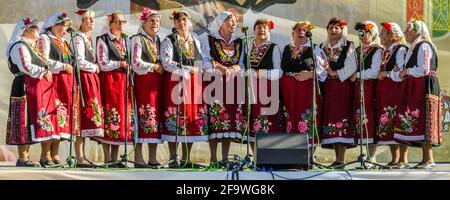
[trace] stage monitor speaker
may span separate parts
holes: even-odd
[[[271,167],[274,169],[300,169],[307,170],[308,168],[309,157],[308,154],[308,138],[307,134],[302,134],[288,133],[278,132],[276,133],[261,133],[257,134],[256,141],[255,163],[258,168],[264,168],[268,169]]]

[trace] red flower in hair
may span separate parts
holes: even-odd
[[[274,22],[273,21],[269,21],[269,26],[270,30],[274,29],[275,27]]]
[[[384,22],[383,21],[382,25],[386,30],[391,31],[393,27],[392,26],[390,23]]]
[[[175,16],[179,14],[179,11],[178,10],[174,10],[172,13],[172,17],[177,17]]]
[[[24,21],[24,25],[25,25],[27,26],[31,24],[31,19],[27,17]]]
[[[88,11],[84,9],[80,9],[75,12],[75,13],[79,15],[80,16],[84,14],[84,13]]]
[[[341,21],[340,24],[341,27],[346,26],[347,26],[347,22],[343,21]]]
[[[61,16],[64,18],[68,17],[67,16],[67,15],[64,11],[64,14],[63,12]]]
[[[149,16],[152,12],[152,10],[146,7],[145,7],[142,12],[140,18],[141,21],[146,21]]]

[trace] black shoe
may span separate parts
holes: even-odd
[[[95,168],[98,166],[88,161],[85,162],[76,162],[76,168]]]
[[[190,161],[181,160],[180,163],[180,167],[183,168],[194,168],[198,169],[200,168],[204,168],[204,166],[194,163],[193,163]]]
[[[396,163],[392,161],[388,163],[384,166],[389,169],[393,169],[393,167],[398,163]]]
[[[60,165],[61,163],[61,161],[59,160],[52,160],[55,165]]]
[[[134,163],[134,168],[149,168],[150,166],[144,163]]]
[[[421,162],[419,163],[415,166],[412,168],[417,169],[425,169],[429,170],[430,169],[434,169],[436,166],[435,162]]]
[[[54,161],[47,160],[45,161],[40,159],[39,162],[41,167],[46,168],[50,167],[51,166],[56,165],[52,162]]]
[[[149,162],[146,164],[150,167],[148,168],[157,169],[159,169],[157,168],[161,167],[161,164],[159,162],[153,163]]]
[[[179,165],[178,161],[173,161],[169,163],[168,166],[170,168],[180,168],[180,163]]]
[[[32,162],[31,160],[23,161],[19,159],[16,162],[16,167],[39,167],[39,164]]]

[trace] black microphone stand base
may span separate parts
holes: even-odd
[[[162,164],[161,165],[159,168],[171,168],[173,169],[180,168],[180,159],[179,159],[177,154],[176,154],[172,156],[171,160],[168,161]]]
[[[358,163],[361,165],[359,167],[355,167],[355,169],[368,169],[370,168],[366,165],[369,164],[373,166],[378,167],[378,169],[389,169],[389,168],[383,165],[376,163],[370,161],[366,159],[366,155],[364,154],[360,154],[357,159],[357,160],[340,165],[338,165],[331,168],[334,169],[342,169],[346,166]]]

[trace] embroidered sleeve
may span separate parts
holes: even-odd
[[[319,81],[324,82],[326,79],[328,75],[326,70],[324,69],[330,66],[329,65],[327,59],[327,58],[324,52],[319,46],[320,45],[316,45],[315,49],[316,63],[316,71],[318,78]]]
[[[430,69],[431,59],[433,55],[432,48],[429,44],[425,43],[423,43],[420,47],[418,52],[417,59],[417,65],[412,68],[408,68],[408,75],[410,75],[416,77],[421,77],[430,73]]]
[[[99,65],[102,71],[111,71],[119,68],[119,62],[117,61],[111,61],[109,58],[109,54],[108,49],[105,43],[102,39],[100,39],[98,40],[97,49],[97,56]]]
[[[154,68],[154,64],[152,63],[145,62],[141,59],[142,49],[143,49],[141,40],[139,36],[136,36],[132,38],[132,65],[133,71],[135,71],[138,75],[142,75],[147,73],[149,72],[153,72]]]
[[[48,66],[50,71],[55,74],[57,74],[64,70],[65,68],[65,64],[61,62],[54,60],[53,60],[49,58],[50,50],[50,40],[48,36],[44,34],[43,33],[39,39],[38,44],[39,49],[43,55],[48,61],[49,66]]]
[[[28,49],[25,45],[21,44],[16,44],[18,45],[15,45],[11,52],[11,58],[13,63],[17,65],[20,71],[34,78],[38,78],[41,79],[45,73],[44,73],[46,70],[44,66],[39,66],[32,63],[32,59],[30,53]]]
[[[161,62],[165,70],[172,73],[179,75],[183,75],[182,76],[190,73],[189,70],[185,69],[186,68],[180,69],[179,70],[178,63],[179,62],[174,61],[173,58],[173,47],[172,43],[168,37],[167,37],[162,41],[161,48]]]
[[[74,39],[75,50],[71,50],[74,51],[76,51],[77,58],[76,59],[77,63],[81,70],[93,73],[95,73],[96,69],[96,65],[95,64],[90,62],[85,59],[85,43],[83,38],[81,37],[83,36],[76,36]]]
[[[352,43],[350,47],[348,50],[346,59],[344,63],[345,63],[343,68],[337,71],[339,78],[342,82],[349,78],[351,76],[356,72],[357,66],[357,61],[356,57],[355,48],[353,44]]]

